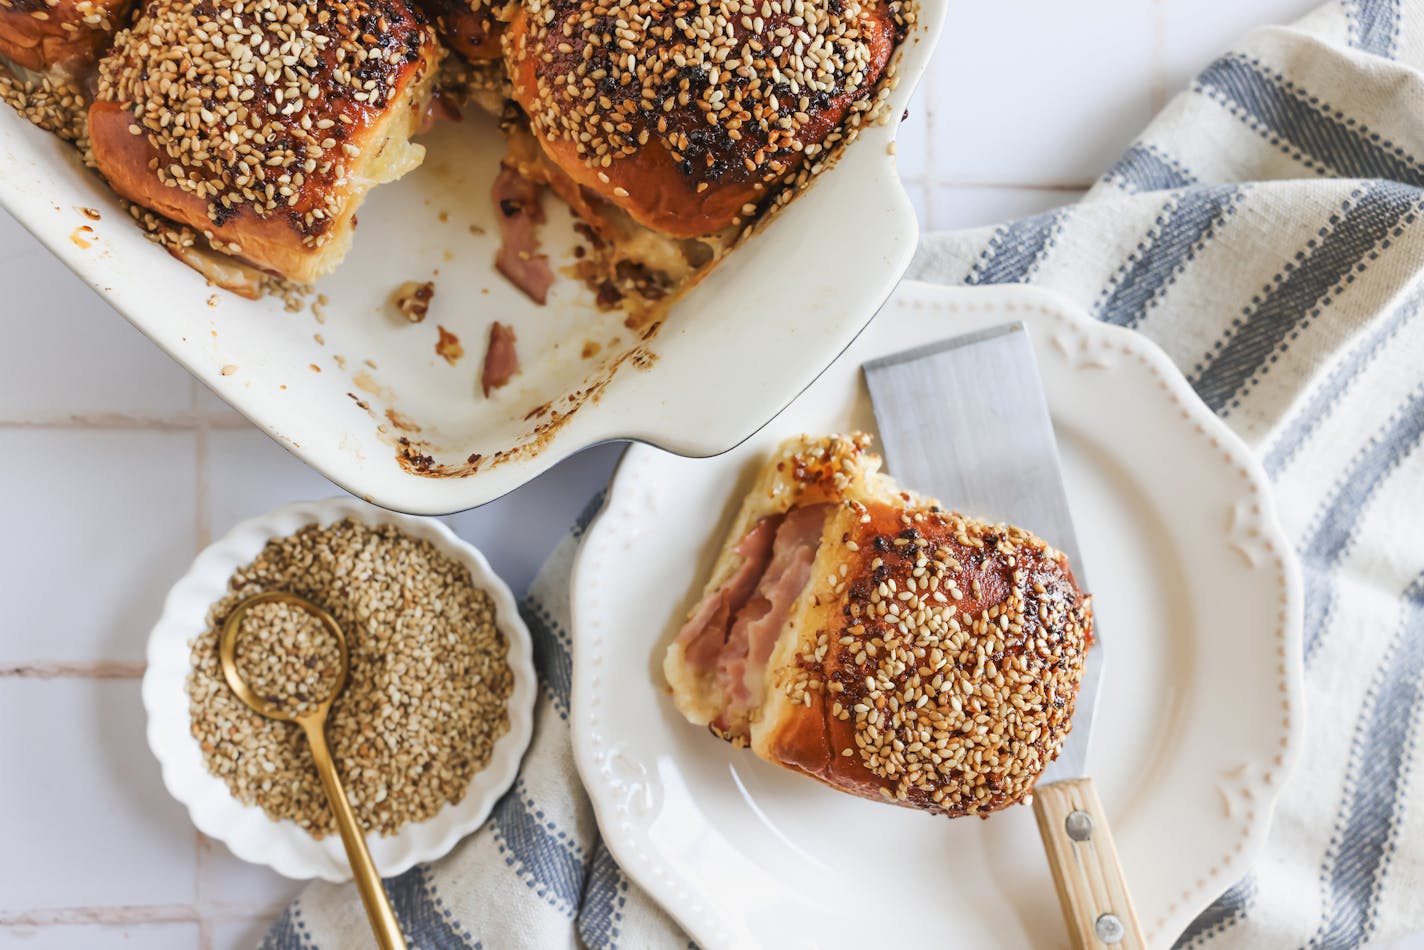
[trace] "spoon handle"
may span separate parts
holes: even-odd
[[[329,750],[324,733],[324,721],[305,720],[300,723],[305,731],[314,761],[343,842],[356,886],[360,894],[372,929],[381,950],[406,950],[406,942],[366,845],[364,837],[351,808]]]

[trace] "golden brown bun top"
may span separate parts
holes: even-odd
[[[798,657],[799,669],[785,686],[794,703],[805,690],[826,703],[829,761],[789,762],[831,783],[948,815],[985,814],[1022,799],[1059,750],[1069,730],[1093,623],[1090,599],[1078,587],[1064,555],[1024,529],[981,522],[933,506],[845,502],[853,515],[839,538],[838,616],[819,632],[813,656]],[[808,750],[793,745],[775,752],[793,760]]]
[[[523,0],[516,12],[506,41],[515,96],[550,155],[576,177],[649,227],[680,236],[707,235],[742,221],[768,198],[774,185],[827,145],[853,105],[869,102],[905,29],[898,0],[566,0]]]
[[[247,207],[263,217],[284,213],[308,239],[319,239],[340,212],[345,175],[360,153],[350,141],[372,123],[417,71],[424,70],[435,40],[423,18],[399,0],[248,0],[242,4],[201,0],[148,0],[133,27],[116,36],[114,48],[101,62],[96,110],[117,105],[131,116],[130,133],[144,136],[158,152],[158,179],[208,201],[210,218],[219,226]]]

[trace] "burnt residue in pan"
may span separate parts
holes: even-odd
[[[356,373],[352,380],[358,390],[376,398],[379,408],[355,392],[347,393],[355,404],[377,422],[377,431],[381,438],[393,447],[398,464],[408,473],[429,478],[462,478],[516,460],[535,457],[545,450],[560,430],[584,407],[598,402],[617,373],[626,365],[639,369],[649,369],[658,358],[649,346],[663,325],[660,320],[644,328],[640,334],[641,340],[636,346],[599,366],[579,388],[531,408],[523,417],[528,426],[518,435],[511,446],[491,454],[473,453],[456,462],[446,462],[441,457],[449,454],[447,449],[429,438],[420,438],[421,427],[394,407],[396,392],[381,384],[365,369]]]
[[[401,467],[412,474],[435,478],[461,478],[516,460],[535,457],[546,449],[558,432],[584,407],[597,403],[618,371],[625,365],[646,370],[656,362],[657,355],[644,342],[601,367],[582,387],[532,409],[524,419],[532,425],[519,435],[512,446],[489,455],[474,453],[456,464],[436,460],[442,449],[429,441],[402,435],[395,441],[396,458]]]

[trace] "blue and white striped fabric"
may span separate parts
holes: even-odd
[[[973,284],[1025,282],[1066,293],[1104,320],[1142,332],[1167,350],[1205,401],[1259,452],[1277,490],[1281,515],[1304,565],[1308,736],[1300,768],[1282,798],[1263,860],[1181,935],[1181,946],[1346,947],[1424,930],[1424,508],[1424,222],[1424,2],[1343,0],[1320,9],[1293,27],[1263,29],[1205,68],[1078,205],[986,231],[926,237],[911,272],[918,279]]]
[[[520,606],[533,640],[534,658],[542,687],[536,700],[534,735],[519,777],[483,827],[438,863],[419,865],[385,884],[411,946],[426,950],[502,950],[506,948],[613,947],[690,947],[665,913],[632,886],[602,845],[590,805],[575,774],[568,721],[571,675],[568,582],[579,540],[603,501],[600,492],[544,566]],[[318,882],[308,886],[273,924],[263,943],[264,950],[340,950],[371,945],[370,931],[355,888]]]
[[[1351,947],[1424,929],[1424,507],[1424,167],[1424,2],[1336,0],[1293,27],[1259,30],[1203,71],[1079,205],[984,231],[926,236],[911,276],[951,284],[1030,283],[1066,293],[1105,320],[1146,333],[1172,356],[1203,398],[1260,453],[1277,489],[1281,516],[1304,561],[1308,730],[1304,759],[1282,799],[1263,859],[1181,935],[1181,946]],[[534,741],[519,781],[487,825],[446,858],[389,882],[397,911],[419,947],[682,947],[689,941],[621,872],[605,851],[573,768],[568,731],[569,650],[567,580],[581,525],[551,558],[525,601],[543,682]],[[351,888],[314,884],[274,924],[265,945],[283,950],[327,950],[362,945],[369,939],[359,902]]]

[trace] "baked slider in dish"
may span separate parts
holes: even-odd
[[[897,487],[867,450],[868,436],[802,437],[785,442],[745,498],[703,593],[665,655],[664,669],[677,706],[686,718],[770,761],[852,794],[953,816],[987,814],[1024,799],[1069,732],[1093,623],[1090,599],[1078,588],[1065,556],[1022,528],[978,522]]]
[[[0,0],[0,56],[18,66],[40,73],[64,73],[75,77],[92,65],[98,54],[119,27],[133,4],[131,0]]]
[[[509,167],[551,189],[567,202],[601,242],[615,245],[615,259],[646,268],[645,283],[678,284],[722,250],[789,187],[805,183],[810,167],[847,137],[873,103],[908,23],[900,0],[732,0],[719,4],[644,0],[523,0],[515,5],[504,41],[513,97],[522,119],[512,123]]]
[[[424,148],[408,140],[424,119],[438,65],[439,46],[423,17],[399,0],[253,0],[242,3],[147,0],[134,26],[116,36],[114,48],[100,63],[97,99],[90,109],[90,134],[97,167],[119,194],[150,210],[203,233],[214,249],[271,274],[305,284],[333,270],[349,249],[358,207],[368,189],[401,176],[422,162]]]

